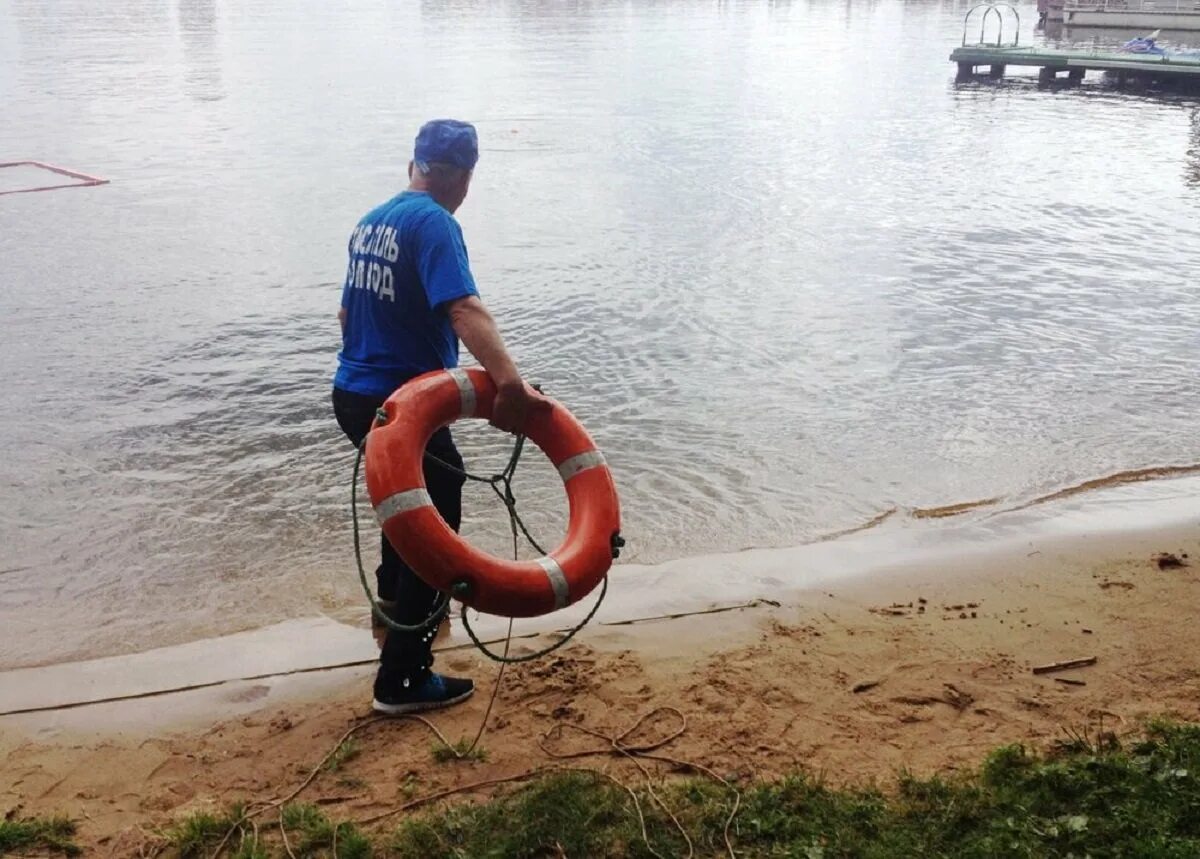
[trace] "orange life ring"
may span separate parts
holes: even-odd
[[[387,398],[366,442],[365,465],[368,493],[382,529],[403,560],[429,585],[447,593],[453,589],[463,602],[478,610],[509,617],[528,617],[544,614],[574,603],[591,591],[610,569],[619,538],[620,512],[614,481],[603,455],[578,420],[561,404],[531,417],[524,431],[555,465],[564,481],[569,503],[569,524],[564,542],[547,556],[536,561],[503,560],[479,550],[454,532],[437,512],[426,489],[422,468],[425,445],[436,430],[464,417],[490,418],[496,391],[493,381],[481,368],[429,372],[408,382]]]

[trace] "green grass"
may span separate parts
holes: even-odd
[[[352,737],[340,744],[323,765],[323,770],[327,772],[335,772],[347,763],[355,759],[361,754],[362,748],[358,740]]]
[[[487,760],[487,751],[481,746],[471,747],[471,741],[463,738],[450,745],[438,743],[432,747],[432,755],[434,760],[439,763],[445,763],[453,761],[471,761],[482,762]]]
[[[0,819],[0,855],[14,854],[18,855],[36,850],[42,855],[56,853],[69,856],[81,855],[82,851],[72,840],[76,830],[76,824],[67,818],[58,816],[47,818],[24,818]]]
[[[995,751],[976,774],[953,779],[902,777],[896,790],[885,793],[871,789],[834,790],[804,775],[747,787],[732,835],[739,856],[886,859],[933,858],[982,859],[1050,857],[1103,859],[1194,859],[1200,855],[1200,727],[1152,724],[1145,739],[1131,744],[1076,742],[1048,757],[1039,757],[1016,745]],[[459,806],[405,822],[388,845],[398,857],[537,857],[551,855],[649,857],[629,795],[610,782],[587,774],[554,774],[487,804]],[[710,782],[688,781],[662,793],[703,857],[724,853],[722,829],[730,809],[731,792]],[[640,796],[652,847],[663,856],[683,854],[686,845],[663,812],[643,792]]]
[[[297,857],[315,857],[331,855],[336,838],[337,859],[367,859],[373,855],[372,843],[351,823],[334,824],[313,804],[293,803],[283,807],[282,816],[283,825],[289,831],[289,844]]]
[[[885,791],[871,788],[835,789],[804,774],[743,787],[742,805],[730,834],[739,857],[794,857],[812,859],[1193,859],[1200,856],[1200,726],[1153,722],[1138,739],[1121,743],[1111,735],[1074,734],[1043,756],[1013,745],[993,751],[976,772],[948,778],[918,778],[905,774]],[[366,835],[349,823],[334,823],[316,806],[297,802],[283,807],[281,816],[293,854],[310,859],[334,856],[334,837],[338,859],[462,859],[515,859],[541,857],[650,857],[632,800],[625,790],[595,773],[551,773],[484,803],[454,803],[405,820],[396,828]],[[689,834],[699,858],[725,856],[723,830],[734,796],[727,787],[700,779],[675,781],[657,791]],[[206,856],[240,813],[236,808],[222,815],[195,814],[173,827],[174,839],[166,857]],[[633,779],[652,848],[663,857],[684,855],[687,844],[666,815]],[[275,859],[286,856],[277,826],[260,820],[260,841],[232,839],[235,859]]]
[[[235,859],[274,859],[287,856],[278,827],[279,822],[270,814],[257,819],[258,831],[256,840],[253,826],[248,823],[238,824],[244,814],[245,806],[235,805],[220,814],[204,811],[194,812],[181,819],[163,833],[166,843],[164,856],[174,859],[198,859],[210,856],[228,832],[236,826],[236,832],[228,841],[221,855]],[[314,859],[332,856],[335,842],[337,859],[369,859],[375,854],[370,841],[351,823],[332,823],[316,805],[304,803],[290,803],[281,810],[279,817],[288,832],[288,842],[292,852],[298,859]]]
[[[234,804],[221,814],[207,811],[196,811],[178,821],[163,833],[168,845],[169,855],[183,859],[205,859],[244,815],[245,805]],[[236,834],[230,840],[235,846],[246,843]],[[258,859],[254,852],[244,854],[238,859]]]
[[[221,854],[224,855],[231,855],[233,859],[271,859],[274,855],[266,843],[260,841],[256,842],[251,838],[242,841],[235,851],[231,854]]]
[[[397,795],[401,797],[406,801],[411,800],[417,797],[419,788],[419,784],[414,775],[408,774],[399,785],[397,791]]]

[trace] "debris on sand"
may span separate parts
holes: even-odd
[[[1044,665],[1036,666],[1032,669],[1033,673],[1038,675],[1071,669],[1085,667],[1095,665],[1098,660],[1095,656],[1065,660]]]
[[[1188,566],[1185,560],[1173,553],[1162,552],[1155,556],[1155,560],[1160,570],[1179,568]],[[1183,558],[1188,557],[1184,553]]]

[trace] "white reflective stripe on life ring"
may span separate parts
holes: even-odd
[[[376,506],[375,511],[378,522],[382,525],[398,514],[433,505],[431,498],[425,488],[416,488],[396,493],[386,498]]]
[[[545,571],[555,596],[555,609],[560,609],[566,606],[569,600],[569,586],[564,573],[557,561],[549,555],[536,561]]]
[[[466,370],[460,368],[456,368],[447,371],[454,380],[459,390],[461,406],[461,417],[471,417],[475,416],[477,401],[475,388]]]
[[[559,465],[558,470],[564,484],[583,471],[600,466],[606,465],[606,460],[603,454],[598,450],[592,450],[572,456]]]

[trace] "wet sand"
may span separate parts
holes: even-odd
[[[1193,618],[1200,593],[1200,518],[1124,532],[1105,527],[1037,538],[969,554],[956,551],[925,559],[904,558],[859,577],[823,580],[809,589],[778,589],[776,602],[733,611],[625,625],[593,626],[555,656],[506,672],[483,739],[487,761],[436,763],[428,727],[409,720],[371,723],[356,734],[362,753],[334,771],[320,773],[301,795],[337,818],[363,819],[448,787],[512,776],[556,761],[547,753],[594,747],[598,740],[561,725],[617,734],[657,707],[677,708],[687,727],[662,753],[704,764],[725,777],[747,780],[804,768],[837,783],[872,781],[886,785],[902,768],[925,774],[972,767],[990,748],[1015,741],[1043,747],[1068,731],[1132,730],[1148,714],[1200,719],[1200,636]],[[82,841],[102,855],[125,856],[154,841],[153,831],[181,813],[240,799],[274,799],[297,787],[345,732],[369,715],[370,665],[219,684],[185,693],[0,718],[0,807],[28,814],[59,812],[79,818]],[[475,736],[495,683],[496,667],[468,648],[442,654],[441,669],[476,676],[481,687],[470,703],[430,718],[451,741]],[[1035,676],[1034,666],[1092,656],[1094,666]],[[677,715],[665,712],[642,728],[645,737],[677,728]],[[581,762],[620,773],[628,765],[603,754]],[[348,635],[343,645],[358,653],[371,646],[366,629]],[[1160,567],[1157,556],[1174,554],[1185,565]],[[463,792],[458,799],[483,796],[496,787]],[[517,642],[517,652],[546,639]]]

